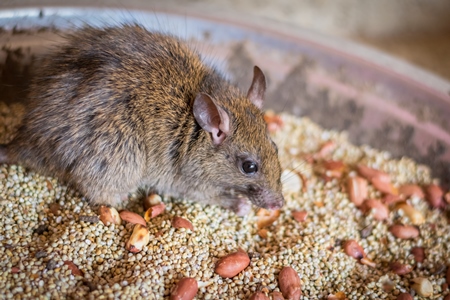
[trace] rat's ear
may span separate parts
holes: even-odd
[[[230,129],[230,119],[227,113],[223,109],[216,105],[212,99],[208,94],[204,93],[199,93],[196,97],[194,101],[193,108],[193,113],[196,120],[203,129],[211,134],[214,144],[218,145],[222,143],[225,138],[229,133]]]
[[[247,98],[256,106],[261,109],[263,104],[265,89],[266,91],[266,83],[265,76],[261,70],[258,66],[254,66],[254,73],[253,80],[247,94]]]

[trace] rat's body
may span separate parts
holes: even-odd
[[[176,38],[149,32],[138,26],[124,26],[104,29],[85,28],[69,36],[66,43],[46,58],[31,86],[30,93],[31,104],[17,135],[11,143],[0,148],[0,160],[22,164],[44,174],[54,175],[75,187],[94,203],[115,204],[139,187],[148,186],[155,191],[210,204],[218,204],[244,215],[249,207],[246,198],[259,207],[278,208],[284,204],[281,193],[280,168],[276,148],[268,136],[260,109],[265,88],[264,74],[256,67],[252,85],[246,97],[211,68],[204,65],[199,56]]]

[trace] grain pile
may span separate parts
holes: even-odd
[[[286,185],[286,204],[271,222],[261,226],[261,213],[254,212],[243,218],[236,217],[233,213],[215,206],[204,206],[186,201],[164,198],[165,211],[147,222],[151,240],[139,253],[131,253],[125,249],[133,229],[132,223],[105,226],[98,218],[98,208],[91,208],[81,196],[61,185],[57,179],[44,177],[15,165],[0,165],[0,298],[105,299],[161,299],[169,296],[172,288],[182,277],[194,277],[198,284],[197,299],[248,299],[256,290],[268,295],[279,290],[278,276],[282,267],[291,266],[299,274],[303,299],[397,299],[403,293],[410,293],[416,299],[423,299],[431,285],[432,295],[426,299],[448,299],[448,266],[450,262],[450,227],[447,217],[449,205],[444,209],[431,209],[424,195],[414,194],[408,198],[407,204],[415,210],[413,215],[393,205],[381,218],[374,210],[359,208],[349,199],[348,184],[359,163],[389,173],[394,191],[407,183],[425,187],[433,183],[429,169],[406,158],[394,161],[389,155],[366,146],[358,147],[351,145],[344,133],[323,130],[306,118],[300,119],[283,114],[278,122],[272,120],[270,127],[280,150]],[[250,265],[233,278],[224,278],[215,273],[216,261],[240,248],[250,256]],[[11,137],[23,112],[22,106],[0,104],[0,142],[7,142]],[[401,224],[417,226],[420,233],[418,237],[402,240],[391,233],[392,224]],[[145,216],[139,195],[130,195],[130,202],[121,208]],[[387,198],[371,182],[367,187],[368,198],[394,202],[396,197]],[[189,220],[195,230],[172,227],[172,221],[175,216]]]

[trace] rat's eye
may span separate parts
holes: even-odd
[[[242,163],[242,171],[246,174],[255,174],[258,170],[258,166],[255,162],[247,160]]]

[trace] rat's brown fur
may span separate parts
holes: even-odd
[[[139,187],[148,186],[156,191],[210,204],[218,204],[242,214],[249,209],[243,198],[247,198],[257,206],[269,208],[281,207],[283,200],[281,193],[280,168],[276,148],[268,136],[262,113],[251,101],[210,67],[205,66],[198,55],[176,38],[149,32],[138,26],[128,25],[103,29],[85,28],[67,37],[67,43],[59,47],[45,60],[32,84],[30,95],[32,102],[16,137],[10,144],[0,150],[3,160],[22,164],[44,174],[54,175],[77,188],[94,203],[114,205]],[[230,129],[224,141],[218,145],[213,144],[211,134],[200,126],[192,113],[194,100],[199,93],[207,93],[230,118]],[[239,166],[247,157],[259,162],[259,170],[254,176],[244,175]]]

